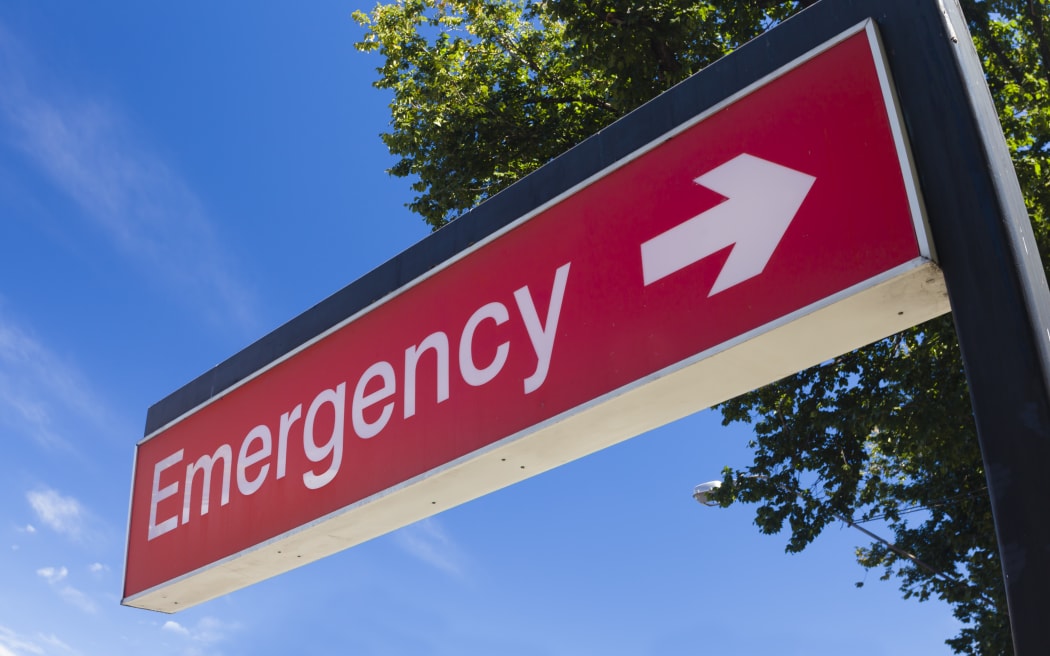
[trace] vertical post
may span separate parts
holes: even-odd
[[[959,98],[940,98],[944,115],[963,115],[970,120],[955,136],[961,141],[975,140],[979,155],[960,159],[939,175],[955,179],[941,181],[939,193],[957,193],[956,213],[931,213],[931,230],[946,279],[971,396],[998,539],[1015,650],[1019,656],[1050,654],[1046,596],[1050,586],[1050,327],[1050,295],[1025,206],[996,113],[960,9],[954,0],[942,5],[946,19],[959,37],[952,45],[969,113],[951,104]],[[950,130],[959,121],[946,121]]]
[[[1002,129],[958,0],[823,0],[777,28],[781,33],[771,50],[821,34],[834,33],[870,16],[878,24],[893,76],[938,259],[945,276],[968,382],[997,534],[1015,651],[1020,656],[1041,656],[1050,652],[1046,596],[1050,586],[1050,292]]]

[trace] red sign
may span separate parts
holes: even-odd
[[[931,262],[901,132],[873,27],[867,23],[760,82],[390,297],[145,439],[137,449],[123,603],[162,611],[179,610],[409,523],[781,377],[947,310],[936,268]]]

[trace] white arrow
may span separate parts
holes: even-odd
[[[815,180],[813,176],[746,154],[742,154],[695,179],[696,183],[725,196],[727,200],[642,244],[641,249],[644,286],[655,282],[729,246],[734,246],[708,295],[713,295],[761,273],[780,242]]]

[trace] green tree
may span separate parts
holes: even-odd
[[[385,60],[376,87],[392,90],[391,115],[392,131],[381,136],[391,153],[401,158],[389,172],[414,179],[413,188],[419,195],[408,205],[435,229],[564,151],[623,112],[607,100],[611,75],[583,72],[565,54],[565,25],[548,13],[523,4],[464,1],[408,0],[376,7],[370,15],[354,14],[369,30],[359,49],[379,52]]]
[[[376,87],[391,91],[391,131],[381,136],[398,161],[390,173],[411,178],[417,196],[409,206],[436,229],[645,101],[707,65],[812,2],[765,0],[661,0],[400,0],[354,16],[367,30],[358,47],[383,58]],[[965,627],[947,643],[960,654],[998,654],[1011,652],[1008,619],[990,507],[959,352],[950,318],[940,318],[727,402],[720,407],[724,422],[749,422],[753,427],[754,463],[741,470],[725,469],[723,486],[714,496],[723,506],[739,501],[757,504],[755,522],[763,533],[777,533],[789,527],[788,552],[802,551],[830,524],[880,520],[895,543],[940,573],[935,575],[877,541],[857,551],[859,563],[898,580],[905,598],[946,600]],[[1050,253],[1050,91],[1050,0],[963,0],[964,12],[987,75],[1043,254]]]

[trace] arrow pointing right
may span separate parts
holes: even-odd
[[[784,235],[816,178],[800,172],[745,153],[730,160],[695,179],[696,183],[727,197],[726,201],[643,243],[641,249],[644,286],[649,285],[729,246],[734,246],[708,296],[714,295],[761,273]]]

